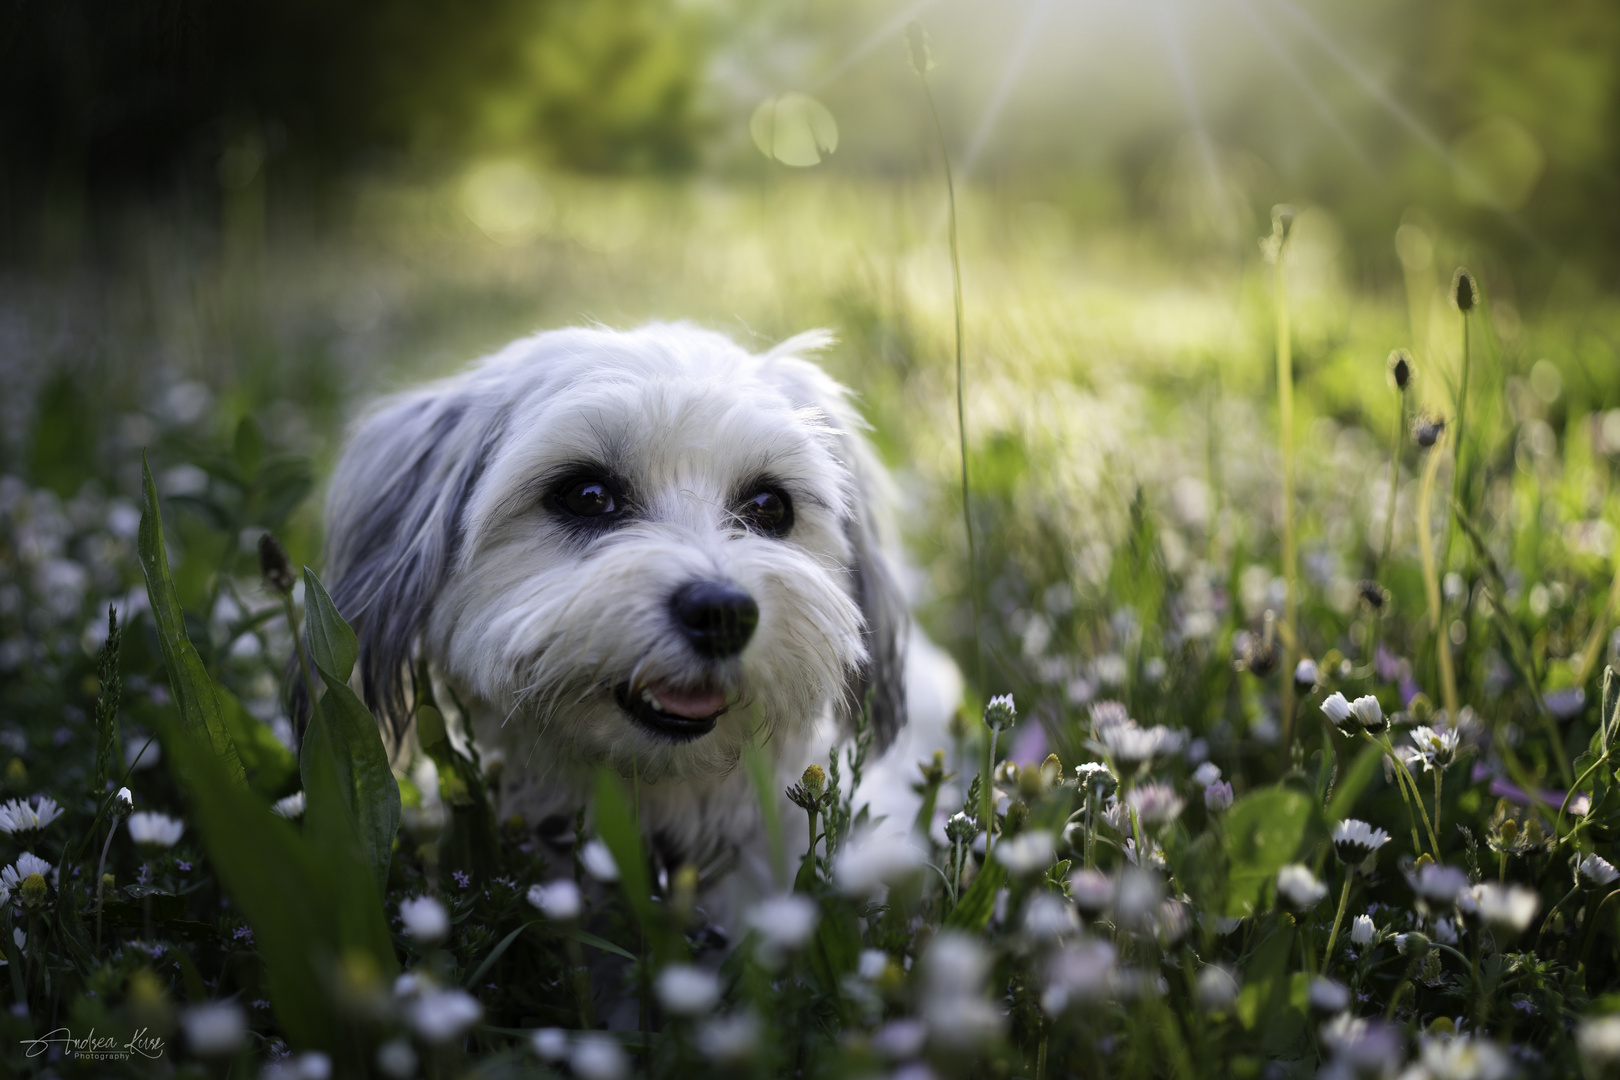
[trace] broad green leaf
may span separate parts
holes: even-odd
[[[347,799],[356,793],[347,782],[353,774],[339,769],[341,755],[334,750],[326,715],[332,699],[330,693],[320,704],[306,732],[301,772],[306,794],[303,835],[323,876],[332,883],[334,902],[327,915],[342,947],[390,959],[380,962],[383,970],[393,970],[391,940],[382,913],[393,836],[379,854],[372,845],[376,838],[361,825],[374,823],[387,804],[378,798],[352,807]],[[394,804],[394,821],[397,828],[398,804]]]
[[[985,926],[993,912],[996,893],[1004,882],[1005,872],[1001,864],[991,858],[980,870],[977,876],[945,920],[945,925],[962,929],[977,930]]]
[[[352,673],[355,655],[353,631],[337,612],[315,574],[306,567],[304,580],[312,656],[326,691],[314,708],[301,751],[300,767],[307,798],[306,820],[313,831],[336,851],[350,847],[341,834],[344,828],[352,830],[356,853],[365,862],[378,898],[386,893],[388,869],[401,815],[401,799],[377,722],[347,683],[347,672]],[[330,779],[324,775],[329,764]]]
[[[848,904],[834,897],[830,902],[821,904],[821,917],[818,923],[809,957],[811,966],[825,993],[835,997],[839,994],[842,978],[856,968],[862,945],[860,927],[854,912]]]
[[[1295,932],[1292,924],[1277,927],[1259,941],[1244,974],[1244,985],[1237,1004],[1236,1013],[1243,1027],[1252,1031],[1260,1024],[1269,1011],[1287,1003],[1287,964],[1293,947]]]
[[[1327,819],[1331,822],[1337,822],[1349,816],[1356,801],[1374,777],[1384,755],[1379,747],[1368,744],[1364,746],[1338,780],[1330,796],[1326,810]]]
[[[313,712],[301,749],[300,770],[307,798],[306,823],[338,849],[351,846],[340,837],[345,829],[353,839],[353,853],[363,860],[378,898],[386,892],[387,874],[401,815],[401,799],[375,719],[346,684],[334,681],[326,671],[321,672],[327,690]]]
[[[358,658],[358,637],[338,612],[335,605],[314,572],[307,567],[304,571],[306,628],[311,659],[324,675],[346,684],[351,677]]]
[[[651,902],[647,866],[641,843],[641,837],[634,810],[621,780],[608,769],[599,769],[596,780],[593,817],[596,829],[613,856],[618,868],[620,885],[627,901],[646,935],[653,938],[655,913]]]
[[[145,505],[139,529],[138,552],[173,694],[186,732],[205,742],[222,761],[227,774],[237,785],[246,785],[245,772],[233,739],[226,726],[212,680],[186,633],[183,614],[168,563],[160,507],[153,477],[143,457],[142,471]]]
[[[235,434],[233,450],[236,463],[244,480],[250,482],[256,477],[264,459],[265,443],[262,431],[252,416],[245,416],[239,421]]]
[[[1322,836],[1321,811],[1310,796],[1296,789],[1277,787],[1254,792],[1238,800],[1227,813],[1224,825],[1229,865],[1224,915],[1231,917],[1251,915],[1258,910],[1264,888],[1273,881],[1282,865],[1302,859]]]
[[[751,743],[744,748],[742,762],[753,785],[760,807],[767,840],[774,880],[779,887],[786,882],[786,853],[782,827],[778,811],[779,801],[777,794],[775,774],[769,760],[757,745]]]
[[[336,1044],[339,1028],[337,1014],[326,1006],[320,971],[336,959],[331,926],[324,915],[335,906],[334,882],[319,872],[317,863],[292,824],[272,814],[262,800],[231,779],[222,762],[201,743],[160,715],[166,754],[189,794],[195,823],[213,865],[232,901],[252,925],[265,966],[271,1004],[278,1023],[295,1046],[327,1048]]]
[[[226,726],[237,748],[244,767],[248,786],[263,796],[273,799],[291,793],[289,787],[299,771],[296,756],[282,744],[269,727],[253,717],[229,691],[216,684],[215,688]]]
[[[438,844],[441,867],[446,871],[462,870],[480,879],[499,873],[500,855],[495,816],[478,763],[459,750],[449,736],[446,719],[435,703],[431,673],[425,664],[418,669],[416,726],[419,742],[436,767],[441,799],[449,808],[449,818]]]

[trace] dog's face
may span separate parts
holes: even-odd
[[[516,343],[469,373],[388,401],[359,427],[344,455],[329,499],[331,591],[362,637],[362,670],[373,704],[403,718],[402,672],[422,654],[499,714],[551,764],[605,763],[647,779],[698,779],[727,772],[752,737],[796,734],[832,708],[856,710],[870,685],[881,738],[899,724],[895,663],[904,614],[871,522],[875,471],[842,389],[788,347],[753,357],[720,335],[660,324],[631,333],[565,330]]]

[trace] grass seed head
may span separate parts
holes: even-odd
[[[1452,285],[1452,301],[1459,311],[1466,315],[1476,306],[1478,295],[1477,285],[1469,270],[1460,266],[1455,273]]]
[[[1415,377],[1416,371],[1414,363],[1409,353],[1403,349],[1396,349],[1390,353],[1388,360],[1388,372],[1391,380],[1398,391],[1404,392],[1408,389]]]

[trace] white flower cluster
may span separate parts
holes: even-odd
[[[33,803],[22,799],[12,799],[0,806],[0,831],[11,835],[39,831],[58,819],[64,811],[49,797],[38,796]]]

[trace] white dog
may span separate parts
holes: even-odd
[[[880,522],[885,480],[846,391],[803,355],[828,343],[824,333],[804,334],[755,356],[721,335],[681,324],[654,324],[632,332],[567,328],[518,341],[457,376],[386,399],[359,423],[342,454],[327,503],[331,595],[360,634],[362,683],[369,702],[403,734],[410,720],[410,664],[425,657],[467,705],[479,744],[503,750],[502,814],[521,813],[546,841],[565,846],[600,764],[639,782],[640,820],[663,865],[715,866],[759,836],[758,801],[738,760],[753,739],[793,777],[867,706],[878,749],[891,744],[906,721],[902,666],[908,617]]]

